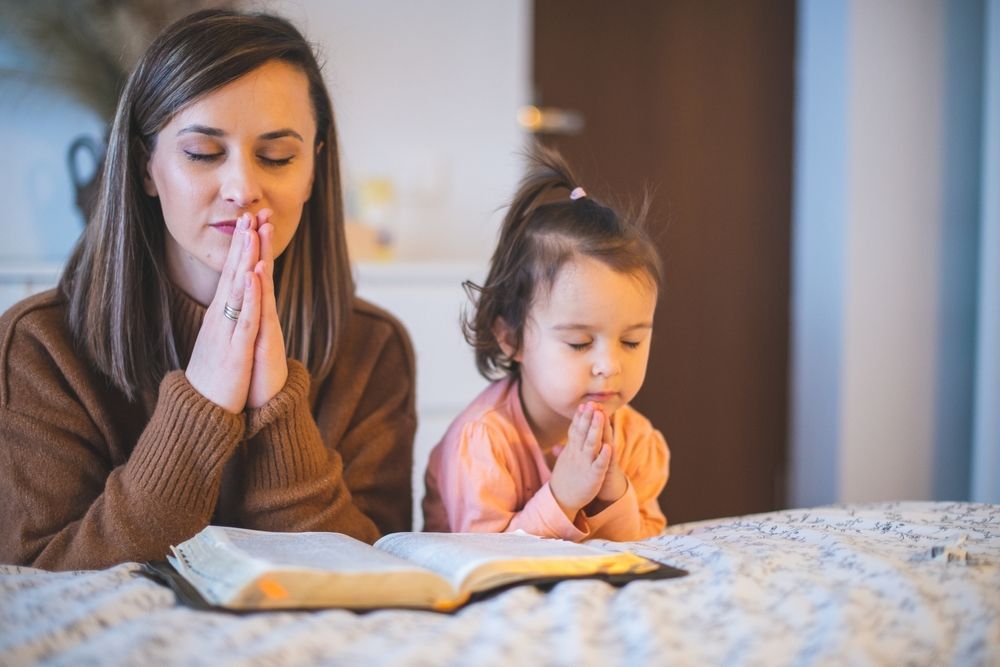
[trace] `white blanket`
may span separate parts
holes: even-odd
[[[0,665],[52,664],[57,665],[157,664],[198,665],[515,665],[776,665],[789,664],[1000,665],[1000,505],[909,502],[794,510],[679,525],[650,540],[621,547],[690,570],[687,578],[633,582],[620,589],[595,581],[567,581],[547,593],[523,586],[470,605],[452,615],[394,609],[361,614],[340,610],[240,615],[192,610],[177,603],[171,591],[139,575],[134,562],[100,571],[58,573],[0,565]]]

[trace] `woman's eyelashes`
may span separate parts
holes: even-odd
[[[184,153],[189,160],[196,162],[208,162],[216,160],[224,154],[220,153],[202,153],[185,150]]]
[[[282,158],[274,158],[263,156],[257,156],[265,165],[277,167],[286,165],[291,163],[293,156]]]
[[[183,151],[188,160],[195,162],[208,163],[217,161],[225,156],[225,152],[202,152],[187,150]],[[290,164],[295,156],[281,157],[272,157],[265,155],[257,155],[257,159],[266,166],[273,167],[280,167]]]

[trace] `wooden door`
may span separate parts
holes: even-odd
[[[582,132],[574,136],[542,135],[540,140],[561,150],[581,176],[583,186],[596,194],[637,197],[646,184],[654,189],[654,230],[665,265],[665,283],[657,311],[650,367],[644,387],[634,403],[665,434],[672,450],[672,475],[661,501],[670,523],[771,510],[784,506],[785,486],[793,108],[794,0],[766,1],[672,0],[535,0],[534,69],[536,105],[581,111],[586,123]]]

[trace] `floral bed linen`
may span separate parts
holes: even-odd
[[[799,509],[678,525],[647,541],[604,546],[625,549],[690,571],[681,579],[633,582],[619,589],[597,581],[566,581],[546,593],[530,586],[514,588],[449,615],[392,609],[360,614],[342,610],[241,614],[193,610],[177,602],[172,592],[141,575],[139,564],[127,563],[106,570],[58,573],[0,565],[0,665],[52,664],[56,665],[163,664],[190,665],[601,665],[804,665],[825,664],[946,665],[1000,665],[1000,505],[963,503],[899,502]]]

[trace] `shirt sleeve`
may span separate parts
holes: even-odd
[[[355,404],[353,414],[339,416],[336,422],[349,422],[321,431],[309,406],[310,378],[307,370],[296,360],[289,360],[289,376],[284,389],[262,408],[247,411],[246,496],[242,503],[242,524],[249,528],[278,531],[328,531],[341,532],[372,543],[383,533],[410,529],[412,518],[412,446],[416,425],[412,358],[407,341],[389,337],[369,372],[355,379],[365,387],[356,403],[342,395],[342,402]],[[320,403],[338,401],[336,388],[319,397]]]
[[[512,442],[502,430],[481,422],[470,422],[462,430],[458,440],[445,449],[440,460],[439,481],[441,500],[448,517],[449,529],[454,532],[509,532],[520,530],[536,535],[578,541],[591,537],[581,513],[575,522],[569,520],[556,501],[547,482],[520,508],[518,482],[511,461],[510,448],[521,444]]]
[[[111,449],[124,443],[111,443],[104,422],[115,409],[94,399],[98,389],[85,387],[86,369],[63,349],[54,354],[37,340],[14,340],[4,359],[4,395],[0,403],[0,557],[0,561],[56,570],[101,568],[125,561],[161,559],[172,545],[188,538],[208,524],[218,497],[223,468],[241,440],[244,426],[241,416],[227,412],[201,396],[178,370],[164,376],[153,413],[135,443],[125,463],[115,464]]]
[[[641,423],[631,420],[622,434],[616,434],[617,444],[623,453],[621,465],[628,481],[628,487],[625,494],[611,505],[587,520],[594,537],[619,541],[632,541],[647,538],[662,532],[666,525],[666,520],[660,508],[658,499],[669,477],[670,451],[661,433],[643,419]]]

